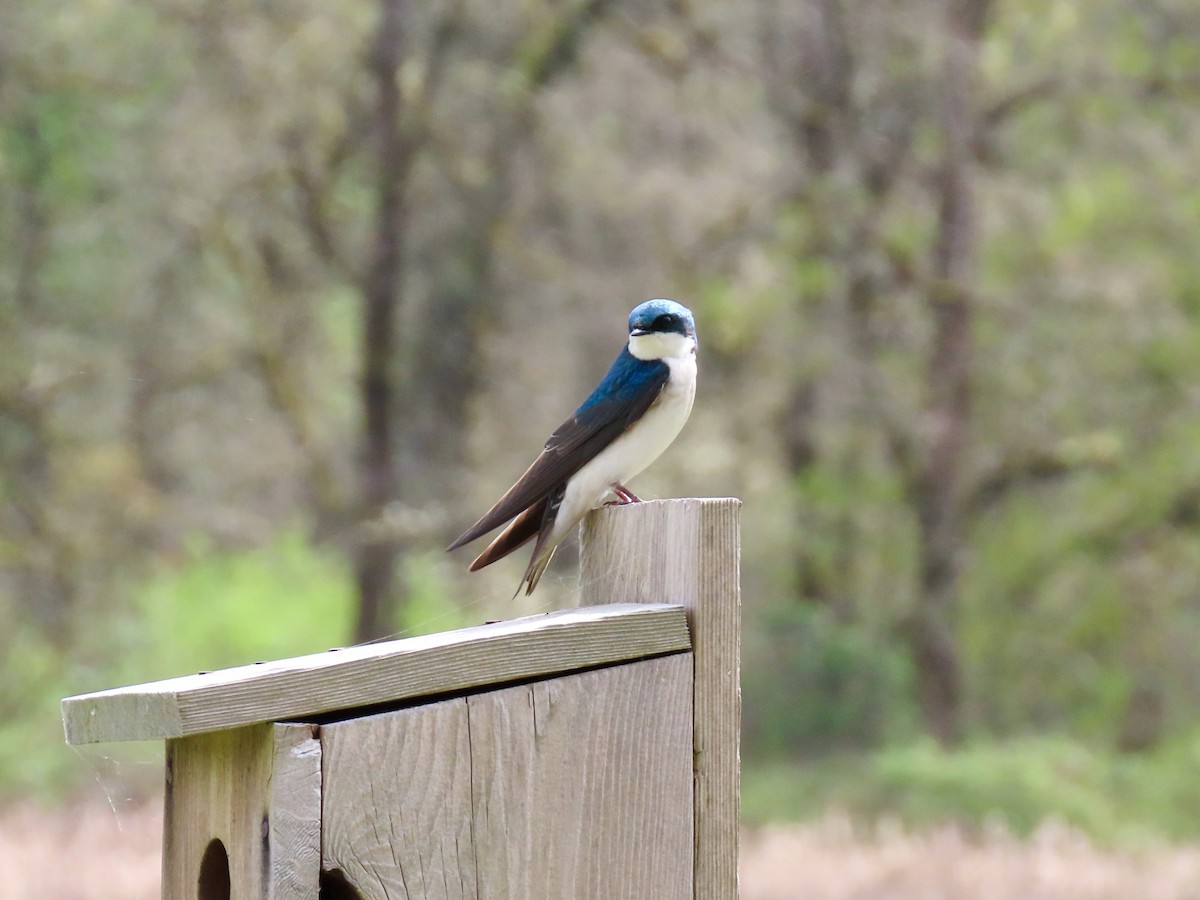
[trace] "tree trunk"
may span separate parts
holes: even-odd
[[[403,56],[404,10],[402,0],[383,0],[371,70],[377,90],[378,205],[372,266],[364,287],[364,372],[362,388],[365,435],[361,474],[361,533],[356,562],[360,609],[355,640],[368,640],[389,632],[389,597],[394,593],[395,567],[404,545],[383,516],[388,503],[398,498],[402,484],[406,502],[432,507],[451,502],[465,458],[470,402],[480,385],[479,342],[496,310],[490,289],[494,233],[510,205],[514,153],[534,127],[535,100],[540,90],[574,65],[583,36],[613,0],[586,0],[563,11],[547,32],[539,31],[515,49],[513,63],[523,87],[498,114],[488,156],[491,179],[468,196],[469,215],[449,245],[439,249],[430,299],[412,315],[412,332],[402,346],[395,332],[402,283],[404,236],[409,219],[404,195],[413,160],[425,137],[423,130],[457,22],[451,19],[440,30],[431,51],[420,106],[407,111],[395,77]],[[395,390],[400,371],[405,373],[404,392]]]
[[[938,228],[933,263],[934,280],[929,297],[934,325],[923,426],[924,459],[911,487],[920,533],[920,579],[917,606],[906,633],[917,674],[918,699],[928,727],[943,745],[955,744],[962,736],[962,666],[955,633],[965,521],[964,469],[970,441],[970,403],[972,286],[976,276],[977,220],[969,169],[976,116],[974,91],[980,44],[989,0],[947,0],[945,63],[940,112],[944,156],[937,176]]]
[[[480,343],[489,321],[497,312],[492,286],[492,232],[508,209],[508,160],[492,169],[496,187],[483,190],[477,198],[476,216],[453,236],[454,244],[441,249],[443,270],[435,281],[426,308],[413,326],[415,340],[410,342],[409,389],[401,399],[404,425],[397,447],[400,471],[407,487],[406,500],[414,504],[438,509],[455,508],[461,475],[465,467],[471,402],[479,392],[482,375]]]
[[[392,444],[396,429],[397,400],[392,373],[397,345],[396,315],[400,299],[403,247],[406,222],[405,193],[411,153],[401,127],[401,97],[397,76],[403,53],[404,0],[381,0],[376,42],[369,63],[376,89],[377,169],[377,203],[372,256],[363,287],[363,365],[361,393],[364,432],[360,469],[360,525],[355,564],[360,606],[353,636],[357,643],[377,638],[389,632],[383,610],[393,587],[399,547],[396,538],[372,523],[381,523],[388,503],[395,499],[399,487]]]
[[[492,283],[495,234],[509,211],[514,188],[514,164],[521,147],[529,140],[536,126],[536,103],[539,93],[576,65],[579,52],[589,29],[613,6],[613,0],[581,0],[558,11],[551,27],[533,32],[514,49],[511,66],[522,89],[511,92],[494,123],[485,158],[489,178],[463,196],[469,212],[462,224],[437,251],[438,260],[428,301],[414,320],[406,371],[411,373],[408,392],[401,398],[404,426],[397,449],[400,475],[406,486],[406,498],[416,505],[454,508],[466,457],[471,401],[478,394],[482,377],[480,342],[499,312]]]

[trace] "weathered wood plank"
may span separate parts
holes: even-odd
[[[614,602],[680,603],[688,609],[695,663],[694,711],[695,727],[696,898],[728,900],[737,896],[740,759],[740,565],[739,500],[727,498],[655,501],[603,508],[585,518],[581,554],[581,604]]]
[[[461,698],[324,726],[321,731],[324,778],[322,868],[354,886],[363,900],[404,898],[474,898],[478,896],[471,816],[471,761],[467,699]]]
[[[66,698],[61,704],[67,743],[173,738],[272,720],[305,718],[332,711],[536,677],[689,649],[690,641],[684,614],[679,608],[661,604],[650,608],[633,605],[556,612],[475,627],[184,677]]]
[[[321,855],[321,796],[323,783],[321,767],[322,749],[314,728],[306,724],[272,723],[275,736],[273,762],[269,792],[268,836],[269,862],[268,900],[311,900],[320,869]]]
[[[326,766],[324,868],[338,870],[364,900],[411,898],[537,898],[682,900],[692,895],[692,745],[690,705],[692,666],[688,653],[556,678],[327,726],[322,731]]]
[[[469,704],[475,777],[476,849],[481,882],[489,898],[543,898],[684,900],[692,895],[692,743],[690,702],[692,672],[690,653],[470,697]]]
[[[313,900],[317,897],[320,862],[321,747],[310,725],[271,723],[168,741],[164,819],[163,900],[195,900],[205,854],[215,839],[222,845],[212,856],[220,865],[208,867],[210,885],[227,877],[231,893],[201,890],[200,896],[227,896],[233,900]]]

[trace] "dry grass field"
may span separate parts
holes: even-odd
[[[897,828],[877,828],[870,836],[855,832],[845,820],[830,816],[821,824],[768,829],[742,837],[742,900],[867,900],[874,897],[907,900],[1100,900],[1182,900],[1200,897],[1200,846],[1164,847],[1137,853],[1100,852],[1081,834],[1047,823],[1029,840],[1019,841],[1002,832],[972,839],[954,826],[909,833]]]
[[[972,839],[953,827],[912,833],[884,826],[864,834],[832,815],[820,824],[766,829],[743,836],[742,900],[867,900],[873,898],[968,900],[1067,900],[1101,898],[1116,900],[1200,900],[1200,846],[1164,847],[1136,853],[1101,853],[1079,834],[1049,824],[1029,841],[1018,841],[1000,833]],[[160,812],[156,803],[115,809],[97,803],[50,811],[23,805],[0,811],[0,868],[5,872],[3,896],[47,900],[151,900],[158,896]]]

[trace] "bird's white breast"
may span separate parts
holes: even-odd
[[[640,473],[662,454],[678,435],[689,417],[695,396],[696,382],[696,358],[694,354],[662,360],[670,367],[670,377],[657,399],[641,418],[582,468],[569,481],[555,527],[556,533],[561,529],[564,534],[589,510],[601,504],[609,493],[612,482],[625,483]]]

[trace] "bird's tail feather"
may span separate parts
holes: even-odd
[[[543,500],[520,513],[480,554],[470,565],[469,570],[476,571],[500,559],[516,550],[537,535],[542,523],[548,500]]]
[[[521,592],[523,586],[526,596],[531,595],[549,564],[557,547],[552,547],[549,551],[540,557],[535,554],[528,566],[525,573],[514,594],[514,600]]]

